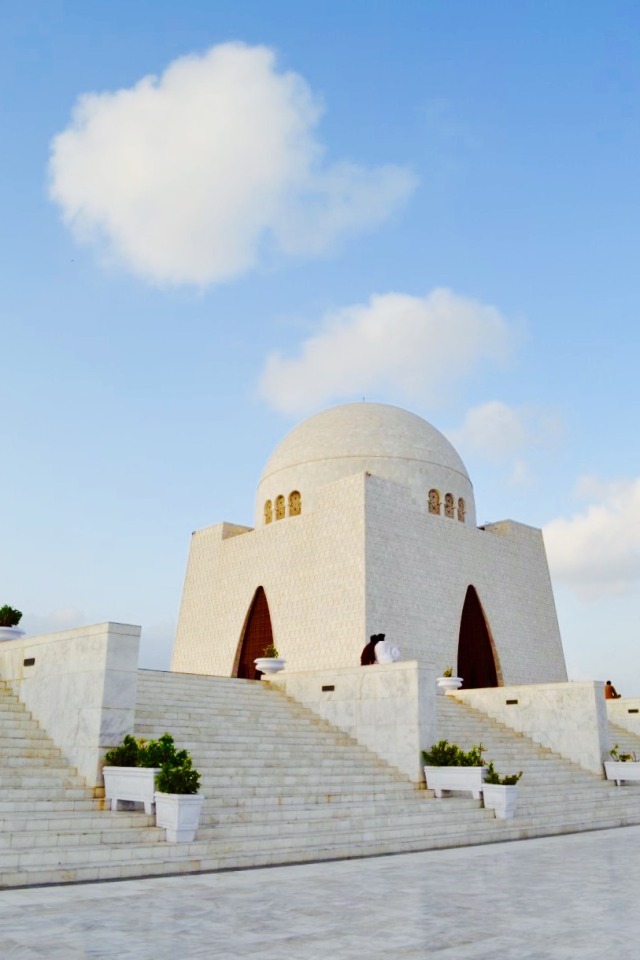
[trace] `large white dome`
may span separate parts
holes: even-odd
[[[313,508],[316,489],[355,473],[369,472],[409,487],[416,498],[426,506],[430,489],[437,489],[443,498],[449,492],[456,500],[463,498],[466,508],[465,522],[475,525],[475,510],[472,485],[463,462],[450,442],[433,426],[418,416],[400,408],[382,404],[361,402],[330,408],[302,422],[289,433],[271,455],[262,473],[258,487],[256,509],[256,526],[265,525],[265,503],[275,504],[279,495],[287,502],[292,490],[300,494],[304,512]]]

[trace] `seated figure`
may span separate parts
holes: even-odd
[[[372,665],[376,663],[376,658],[375,649],[381,637],[385,635],[372,635],[368,644],[363,649],[361,655],[361,665]]]
[[[604,689],[605,699],[617,699],[622,696],[618,693],[610,680],[607,680]]]
[[[399,648],[386,639],[384,634],[379,634],[379,641],[375,647],[375,658],[377,663],[382,664],[396,662],[400,660],[400,652]]]

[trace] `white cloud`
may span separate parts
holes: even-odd
[[[461,428],[449,434],[455,446],[466,448],[494,463],[500,464],[506,462],[526,448],[529,438],[524,412],[499,401],[489,401],[468,411]]]
[[[581,478],[577,489],[580,494],[598,495],[599,501],[588,505],[585,511],[568,519],[557,518],[545,526],[544,535],[551,571],[554,577],[572,587],[581,600],[597,600],[603,597],[631,593],[640,583],[640,479],[603,484],[591,478]]]
[[[252,269],[270,247],[290,253],[322,253],[345,233],[370,227],[385,219],[417,184],[409,170],[393,166],[369,169],[346,163],[326,164],[314,131],[323,110],[304,80],[293,72],[279,72],[271,49],[228,43],[213,47],[202,55],[188,55],[172,62],[160,77],[147,76],[131,88],[79,97],[69,127],[53,139],[49,171],[51,196],[80,241],[98,243],[104,253],[138,275],[156,282],[207,284],[222,281]]]
[[[446,289],[436,289],[424,298],[395,293],[372,296],[368,303],[355,305],[332,312],[323,318],[319,332],[302,343],[297,357],[287,358],[276,352],[268,357],[260,385],[262,394],[276,409],[289,414],[303,413],[333,399],[359,396],[389,388],[406,399],[420,399],[434,402],[483,362],[500,363],[508,356],[515,339],[515,332],[495,308],[457,295]]]
[[[531,486],[534,481],[527,458],[530,453],[536,449],[555,446],[564,432],[564,426],[559,416],[546,409],[531,405],[516,407],[494,400],[480,405],[469,410],[461,427],[447,434],[455,447],[479,457],[496,466],[509,465],[511,469],[510,482],[515,486]]]

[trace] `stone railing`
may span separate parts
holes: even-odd
[[[124,735],[133,731],[136,698],[140,627],[109,622],[60,632],[0,643],[0,679],[4,679],[66,758],[92,788],[101,786],[101,765],[105,750],[121,742]]]

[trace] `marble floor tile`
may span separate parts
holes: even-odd
[[[247,960],[410,960],[433,957],[439,960],[594,960],[608,954],[619,960],[635,960],[640,954],[640,915],[637,892],[640,886],[640,826],[600,832],[369,859],[201,875],[0,891],[0,957],[4,960],[184,960]]]

